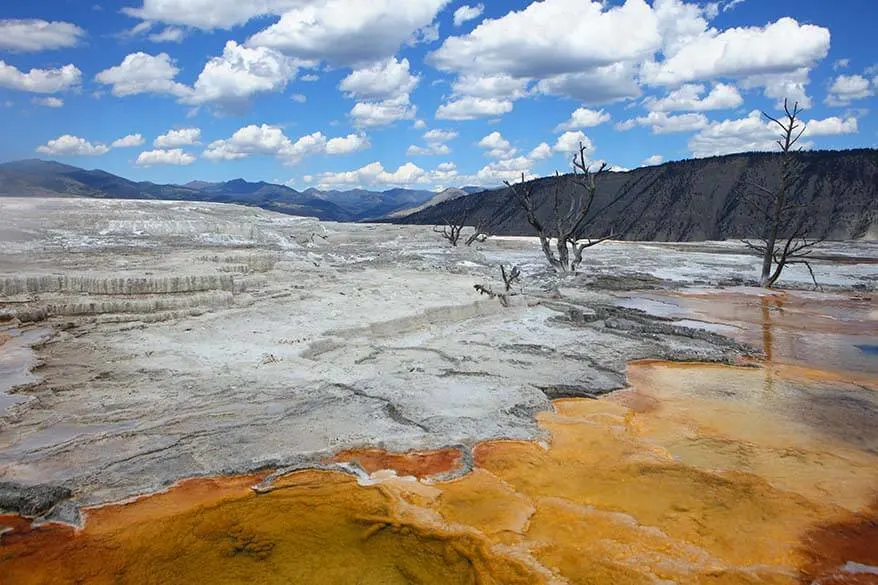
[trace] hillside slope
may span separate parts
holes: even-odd
[[[753,209],[742,201],[742,195],[753,191],[753,183],[772,188],[778,183],[780,156],[770,153],[747,153],[712,158],[681,161],[619,173],[609,173],[600,177],[594,210],[601,209],[618,197],[618,203],[604,211],[590,226],[590,236],[606,235],[612,230],[625,239],[652,241],[683,241],[716,240],[760,236],[761,224]],[[833,239],[878,238],[878,149],[819,151],[797,153],[803,173],[794,190],[794,199],[805,205],[805,223],[809,236]],[[534,234],[510,190],[506,188],[451,200],[403,218],[393,218],[396,223],[438,224],[467,212],[471,223],[490,218],[496,234],[529,235]],[[550,216],[549,199],[555,177],[535,180],[538,213],[545,219]],[[566,180],[562,186],[563,197],[569,198],[572,188]]]

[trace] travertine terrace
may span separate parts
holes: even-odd
[[[401,450],[467,445],[489,438],[536,438],[535,412],[549,408],[549,398],[579,392],[599,393],[623,386],[625,361],[641,356],[732,360],[740,348],[672,334],[645,337],[571,321],[569,314],[591,310],[569,299],[592,297],[598,302],[613,303],[605,294],[577,291],[556,300],[550,292],[532,241],[494,241],[481,250],[447,248],[428,228],[324,223],[234,206],[162,202],[7,199],[2,201],[4,255],[0,269],[0,292],[13,348],[26,340],[41,342],[34,357],[20,356],[23,371],[39,363],[30,383],[5,396],[0,457],[0,477],[5,481],[68,486],[79,504],[102,503],[156,490],[188,476],[310,465],[341,449],[370,446]],[[472,285],[497,280],[499,262],[522,264],[528,293],[507,309],[475,292]],[[619,259],[628,253],[622,244],[613,250]],[[22,370],[13,381],[26,381]]]

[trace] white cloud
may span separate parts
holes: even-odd
[[[810,24],[801,25],[794,19],[785,17],[763,27],[732,28],[721,32],[711,29],[685,43],[675,52],[669,55],[661,62],[649,62],[645,64],[642,73],[644,79],[650,84],[669,85],[721,77],[741,78],[756,75],[770,74],[777,76],[803,68],[810,68],[827,55],[830,42],[830,33],[828,29]]]
[[[194,85],[194,91],[183,100],[192,106],[212,103],[221,108],[239,108],[246,104],[256,93],[278,91],[284,89],[289,81],[295,77],[297,70],[296,63],[278,52],[264,47],[250,48],[240,45],[234,41],[227,41],[222,56],[212,58],[204,67]]]
[[[136,165],[141,166],[167,165],[178,166],[187,166],[195,162],[196,158],[194,155],[185,152],[181,149],[177,149],[163,150],[163,149],[141,152],[135,162]]]
[[[342,80],[338,88],[349,97],[360,100],[373,100],[377,101],[393,99],[409,94],[419,83],[419,77],[410,74],[410,65],[407,58],[400,61],[392,57],[352,71],[349,75]]]
[[[664,160],[663,155],[656,154],[649,157],[642,161],[642,166],[655,166],[661,164]]]
[[[318,184],[321,188],[354,187],[387,187],[391,186],[404,187],[429,181],[428,172],[413,163],[408,162],[400,166],[396,171],[390,172],[386,170],[380,162],[374,162],[351,171],[321,173],[317,178]]]
[[[664,112],[685,111],[706,111],[735,108],[743,104],[743,99],[737,89],[732,85],[717,83],[706,96],[702,96],[707,88],[701,84],[686,84],[671,92],[663,98],[648,97],[643,101],[646,108],[652,111]]]
[[[426,128],[427,125],[425,121],[421,119],[417,119],[412,125],[412,128],[416,130],[420,130],[421,129]]]
[[[186,38],[186,31],[182,27],[170,26],[164,29],[160,32],[149,35],[148,39],[153,42],[159,43],[166,42],[180,43]]]
[[[326,154],[333,155],[347,154],[367,149],[372,147],[368,137],[363,134],[349,134],[348,136],[329,139],[326,143],[325,150]]]
[[[457,137],[458,133],[456,131],[437,129],[433,129],[428,131],[423,135],[427,145],[423,147],[415,145],[410,145],[406,153],[410,156],[419,155],[448,155],[451,151],[450,147],[445,143]]]
[[[64,22],[50,22],[43,20],[31,19],[27,20],[11,19],[0,20],[0,50],[6,50],[18,52],[34,52],[74,47],[78,45],[86,34],[84,30],[75,24]]]
[[[438,109],[435,116],[438,119],[461,120],[470,120],[482,117],[489,117],[498,116],[512,111],[513,107],[513,101],[499,99],[465,96],[458,99],[442,105]]]
[[[301,137],[294,142],[286,136],[281,128],[265,124],[260,126],[250,125],[239,129],[228,139],[213,141],[205,150],[203,157],[214,161],[243,159],[255,155],[273,156],[287,164],[295,164],[306,156],[316,154],[340,155],[371,147],[366,135],[354,134],[343,137],[328,139],[319,131]]]
[[[517,153],[517,149],[497,131],[495,131],[483,137],[478,143],[478,146],[486,151],[485,156],[497,159],[507,159],[511,158]]]
[[[591,154],[596,150],[590,139],[581,131],[567,131],[557,138],[556,144],[552,147],[554,151],[564,153],[580,153],[580,142],[585,149],[586,156]]]
[[[651,128],[653,134],[663,134],[681,132],[688,132],[703,129],[709,124],[708,119],[703,114],[697,113],[689,113],[678,115],[670,115],[665,112],[654,112],[648,112],[648,115],[625,121],[616,125],[617,130],[628,130],[638,125]]]
[[[632,0],[604,11],[601,3],[581,0],[546,0],[533,3],[523,10],[511,12],[501,18],[484,21],[468,35],[447,38],[439,49],[428,57],[429,62],[441,70],[477,74],[506,74],[515,77],[540,77],[588,70],[622,61],[649,57],[659,46],[661,41],[654,12],[643,0]]]
[[[251,46],[272,48],[302,61],[324,61],[333,66],[351,66],[378,61],[390,57],[419,30],[430,25],[439,11],[449,0],[420,0],[416,2],[400,2],[396,0],[322,0],[318,2],[304,3],[285,12],[278,22],[251,37],[247,44]]]
[[[112,148],[123,148],[138,147],[143,145],[145,141],[142,135],[138,133],[125,136],[114,141],[111,145]]]
[[[568,121],[558,125],[555,129],[555,133],[565,130],[571,130],[595,127],[607,122],[611,119],[611,115],[603,110],[594,110],[586,108],[577,108],[571,115]]]
[[[551,157],[552,153],[552,149],[547,143],[543,142],[536,147],[528,154],[528,158],[535,160],[543,160]]]
[[[27,92],[47,94],[65,91],[79,85],[81,81],[81,72],[78,68],[71,64],[55,69],[32,69],[27,73],[23,73],[13,66],[7,64],[0,59],[0,87],[4,87]]]
[[[484,4],[478,4],[474,6],[466,5],[457,8],[453,15],[453,21],[454,25],[459,27],[466,22],[473,20],[481,16],[484,11]]]
[[[694,157],[702,157],[750,151],[774,151],[779,150],[775,142],[779,134],[779,128],[765,119],[758,110],[754,110],[744,119],[730,119],[712,123],[692,137],[688,143]],[[806,128],[803,138],[857,133],[857,120],[853,118],[841,119],[836,116],[822,120],[804,120]],[[810,148],[812,144],[804,140],[797,145],[803,148]]]
[[[780,75],[767,74],[751,76],[743,79],[740,83],[743,88],[748,89],[762,87],[765,96],[776,100],[776,106],[781,109],[786,98],[790,103],[798,102],[801,107],[806,108],[811,107],[811,100],[806,91],[809,80],[810,69],[805,68],[800,69]]]
[[[350,114],[357,128],[384,126],[400,120],[408,120],[416,118],[417,108],[410,101],[408,94],[401,96],[402,97],[376,102],[358,102],[352,109]]]
[[[180,71],[166,52],[155,56],[142,52],[138,52],[127,55],[120,65],[109,68],[98,73],[94,79],[99,83],[112,86],[112,94],[118,97],[128,96],[146,93],[165,94],[181,97],[189,95],[191,91],[188,87],[173,80]]]
[[[286,10],[303,4],[302,0],[144,0],[140,8],[128,7],[121,9],[124,14],[147,21],[156,21],[168,24],[187,26],[208,30],[218,28],[229,28],[243,24],[256,17],[266,15],[280,15]]]
[[[303,75],[300,77],[300,81],[307,82],[314,82],[319,80],[321,78],[317,75],[312,73],[308,73],[308,74]]]
[[[835,116],[820,120],[812,120],[807,122],[804,136],[808,137],[823,136],[829,136],[847,134],[853,134],[858,132],[858,120],[853,117],[848,117],[844,119]]]
[[[201,130],[197,128],[170,129],[166,134],[160,136],[155,139],[153,145],[159,149],[173,149],[185,146],[199,144],[201,137]]]
[[[37,152],[53,156],[98,156],[104,154],[110,150],[106,145],[100,144],[93,144],[82,138],[70,135],[62,135],[56,139],[47,141],[48,143],[37,148]]]
[[[544,94],[568,97],[575,99],[585,104],[594,105],[606,104],[621,100],[640,97],[641,90],[636,78],[637,68],[633,62],[621,62],[587,71],[549,76],[539,81],[536,86],[537,91]]]
[[[842,69],[848,68],[850,64],[850,59],[845,58],[843,59],[838,59],[834,61],[832,67],[834,71]]]
[[[837,106],[847,105],[852,101],[867,98],[875,94],[870,85],[869,80],[860,75],[839,75],[833,82],[829,89],[829,94],[825,102],[830,105]]]
[[[46,107],[53,108],[58,108],[63,107],[64,103],[62,99],[55,97],[46,97],[44,98],[34,98],[31,100],[34,104]]]
[[[295,93],[290,96],[290,99],[298,103],[305,103],[307,102],[307,98],[308,97],[303,94],[299,93]]]

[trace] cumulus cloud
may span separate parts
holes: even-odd
[[[706,111],[735,108],[743,104],[743,99],[735,86],[721,83],[716,83],[707,95],[704,95],[706,88],[704,84],[685,84],[662,98],[648,97],[643,101],[648,110],[662,112],[687,111]]]
[[[17,52],[34,52],[74,47],[78,45],[86,35],[85,31],[75,24],[57,21],[51,22],[35,19],[2,19],[0,23],[0,50],[7,50]]]
[[[828,105],[839,106],[849,105],[851,101],[868,98],[875,94],[870,85],[869,80],[862,76],[856,74],[854,75],[840,75],[834,80],[829,89],[829,94],[825,101]]]
[[[394,171],[387,171],[381,163],[376,161],[354,170],[338,172],[327,172],[319,174],[316,178],[318,184],[321,188],[356,187],[406,187],[414,185],[428,183],[430,179],[430,173],[411,162],[404,163]]]
[[[445,143],[457,137],[458,133],[456,131],[437,129],[433,129],[426,132],[423,136],[426,142],[426,146],[410,145],[407,151],[408,156],[423,155],[446,155],[450,153],[452,149]]]
[[[298,103],[305,103],[307,102],[307,98],[308,97],[303,94],[297,93],[295,93],[290,96],[290,99]]]
[[[354,125],[360,128],[383,126],[391,124],[397,121],[414,119],[417,113],[417,108],[411,103],[408,95],[404,95],[397,98],[375,102],[359,102],[352,108],[350,115],[353,120]]]
[[[166,134],[160,136],[155,139],[153,145],[159,149],[173,149],[185,146],[199,144],[201,136],[201,130],[197,128],[170,129]]]
[[[113,141],[111,145],[112,148],[123,148],[138,147],[143,145],[145,141],[142,135],[138,133],[134,134],[131,134]]]
[[[196,158],[194,155],[184,152],[181,148],[167,150],[163,149],[141,152],[135,162],[136,165],[141,166],[169,165],[174,166],[188,166],[195,162]]]
[[[485,156],[497,159],[508,159],[512,157],[517,153],[517,149],[497,131],[495,131],[483,137],[478,143],[478,146],[485,150]]]
[[[467,22],[475,19],[481,16],[484,11],[484,4],[478,4],[474,6],[466,5],[457,8],[453,15],[453,22],[455,26],[460,26]]]
[[[664,112],[658,112],[654,111],[645,116],[639,117],[622,122],[616,125],[616,130],[629,130],[637,126],[650,127],[653,134],[662,134],[682,132],[689,132],[705,128],[709,123],[707,118],[703,114],[697,113],[689,113],[678,115],[671,115]]]
[[[589,138],[581,131],[568,131],[559,136],[553,148],[554,152],[567,153],[580,153],[580,144],[584,147],[586,156],[590,156],[595,151],[595,147]]]
[[[396,0],[324,0],[320,2],[303,3],[283,13],[279,21],[251,37],[247,44],[254,47],[267,47],[303,61],[325,62],[333,66],[356,66],[385,59],[391,56],[420,30],[428,26],[449,0],[420,0],[416,2],[400,2]]]
[[[182,27],[170,26],[165,28],[160,32],[149,35],[148,39],[153,42],[160,43],[167,42],[180,43],[186,38],[186,31]]]
[[[419,83],[419,77],[410,73],[410,64],[408,59],[398,60],[392,57],[352,71],[339,85],[339,89],[349,97],[361,100],[384,100],[398,98],[403,95],[409,94]]]
[[[184,98],[185,103],[193,105],[213,104],[221,108],[237,109],[247,104],[252,97],[258,93],[282,90],[296,76],[297,66],[295,61],[274,50],[263,47],[250,48],[240,45],[234,41],[227,41],[222,55],[209,60],[198,77],[191,93]]]
[[[372,145],[367,136],[363,134],[350,134],[345,137],[338,137],[330,139],[326,142],[325,153],[331,155],[338,155],[351,153],[367,149]]]
[[[15,67],[0,60],[0,86],[16,90],[45,94],[57,93],[68,90],[80,84],[82,75],[80,70],[71,64],[55,69],[32,69],[26,74]]]
[[[121,64],[99,72],[95,78],[96,82],[106,85],[112,86],[111,92],[114,96],[121,97],[147,93],[162,94],[184,97],[191,94],[190,88],[173,80],[180,71],[167,53],[161,53],[156,56],[141,52],[126,55]]]
[[[203,154],[204,158],[215,161],[243,159],[255,155],[273,156],[287,164],[295,164],[308,155],[322,154],[339,155],[366,149],[371,146],[366,135],[354,134],[343,137],[328,139],[319,131],[300,137],[296,142],[288,138],[280,127],[263,124],[259,126],[251,125],[241,128],[229,138],[210,143]]]
[[[772,123],[766,120],[758,110],[753,110],[747,117],[739,119],[729,119],[711,123],[692,137],[688,143],[694,157],[702,157],[750,151],[777,151],[777,146],[775,141],[778,137],[778,128]],[[822,120],[802,120],[807,125],[803,138],[837,135],[854,133],[858,131],[857,119],[850,117],[845,119],[832,117]],[[805,140],[798,144],[804,148],[810,148],[813,144]]]
[[[254,18],[265,15],[280,15],[286,10],[304,4],[301,0],[143,0],[141,7],[128,7],[121,9],[124,14],[150,22],[154,21],[169,24],[187,26],[207,30],[219,28],[229,28],[244,24]]]
[[[512,111],[513,107],[513,101],[491,98],[485,98],[465,96],[458,99],[442,105],[438,108],[435,116],[437,119],[460,120],[470,120],[482,117],[490,117],[499,116]]]
[[[43,98],[34,98],[30,101],[36,105],[52,108],[58,108],[63,107],[64,103],[62,99],[55,97],[47,97]]]
[[[545,0],[532,3],[523,10],[511,12],[499,19],[485,21],[468,35],[448,38],[439,49],[429,56],[429,61],[442,71],[478,74],[506,74],[516,77],[535,77],[574,72],[612,64],[618,61],[649,57],[660,45],[661,41],[654,12],[644,1],[636,0],[605,10],[600,2],[576,0]]]
[[[543,160],[551,157],[552,153],[552,149],[547,143],[543,142],[533,149],[531,151],[528,155],[528,158],[535,160]]]
[[[663,155],[656,154],[649,157],[642,161],[641,166],[655,166],[661,164],[664,160]]]
[[[830,43],[830,33],[828,29],[810,24],[801,25],[794,19],[786,17],[762,27],[746,27],[729,29],[721,32],[711,28],[680,46],[678,50],[660,62],[649,62],[644,65],[643,76],[648,83],[662,85],[671,85],[720,77],[741,78],[754,75],[772,74],[779,75],[799,69],[812,67],[827,55]]]
[[[36,152],[52,156],[97,156],[102,155],[111,150],[106,145],[100,144],[93,144],[82,138],[70,135],[63,135],[53,140],[49,140],[47,144],[38,147]]]
[[[595,127],[607,122],[611,119],[611,115],[603,110],[594,110],[586,108],[578,108],[573,112],[568,120],[555,128],[555,132]]]
[[[389,58],[354,70],[340,82],[339,88],[349,97],[359,100],[350,113],[357,127],[370,127],[387,125],[399,120],[414,119],[417,110],[410,100],[410,92],[419,84],[419,77],[411,74],[408,59],[398,60],[394,58]]]
[[[840,135],[845,134],[853,134],[858,132],[858,120],[854,117],[848,117],[843,119],[839,117],[834,116],[821,120],[812,120],[807,123],[803,136],[807,137]]]

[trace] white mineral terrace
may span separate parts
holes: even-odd
[[[614,289],[703,285],[754,279],[759,261],[735,243],[698,244],[606,243],[590,250],[581,276],[561,282],[558,295],[536,242],[529,238],[494,238],[476,248],[450,248],[430,227],[326,223],[231,205],[171,202],[0,198],[0,336],[7,340],[0,349],[0,481],[71,486],[77,504],[109,502],[160,489],[181,478],[208,474],[310,465],[341,449],[370,445],[395,450],[463,445],[494,437],[536,438],[540,432],[532,414],[550,407],[549,396],[606,391],[624,386],[626,361],[639,357],[731,361],[742,349],[708,334],[692,336],[659,329],[648,335],[606,326],[608,319],[580,318],[621,302]],[[875,264],[817,262],[813,265],[829,296],[836,286],[874,288]],[[476,293],[474,283],[500,290],[499,264],[521,266],[524,277],[509,308]],[[876,257],[875,243],[828,244],[822,251],[837,256]],[[805,268],[792,267],[786,280],[804,288],[811,280]]]

